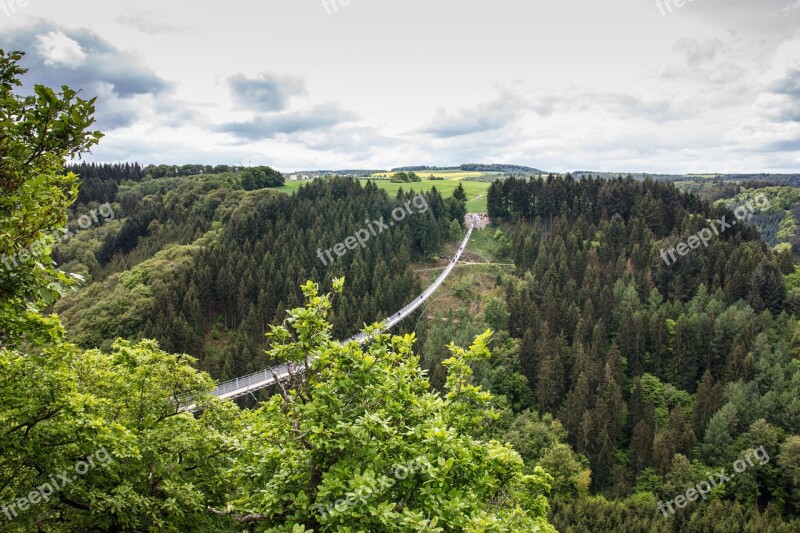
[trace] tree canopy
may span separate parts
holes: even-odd
[[[58,334],[53,323],[42,320],[35,312],[52,303],[75,280],[56,268],[50,257],[51,247],[39,245],[46,233],[58,230],[66,224],[67,207],[76,199],[78,188],[77,177],[71,173],[63,174],[64,159],[77,157],[99,141],[102,134],[88,130],[94,122],[94,99],[84,100],[65,85],[59,93],[42,85],[35,85],[32,96],[17,95],[25,70],[19,64],[23,56],[21,52],[0,50],[0,174],[0,258],[4,259],[0,272],[0,346],[15,346],[35,336],[51,337]]]

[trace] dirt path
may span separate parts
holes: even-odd
[[[476,265],[493,266],[516,266],[511,263],[500,263],[478,262],[461,262],[456,265],[456,268],[463,266],[472,266]],[[429,268],[417,269],[414,271],[419,272],[437,270],[441,270],[447,267],[443,266],[441,267],[433,267]]]

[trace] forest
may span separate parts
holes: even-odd
[[[770,251],[752,227],[736,226],[669,267],[658,257],[657,250],[698,231],[712,219],[733,215],[726,206],[708,204],[667,184],[648,180],[565,179],[497,181],[489,191],[489,215],[510,223],[510,254],[517,268],[504,281],[509,342],[517,352],[517,369],[528,385],[516,406],[530,410],[533,420],[553,420],[572,449],[588,462],[592,480],[584,497],[576,497],[577,486],[553,499],[552,522],[561,531],[665,531],[708,530],[790,531],[798,526],[797,457],[800,371],[796,301],[787,297],[784,276],[796,272],[791,250]],[[717,491],[711,504],[699,501],[664,519],[653,501],[667,502],[720,468],[729,468],[741,455],[762,445],[770,462],[739,475]]]
[[[317,179],[290,195],[274,190],[282,182],[273,168],[69,163],[103,139],[93,128],[94,101],[39,86],[33,95],[19,95],[21,54],[0,52],[0,105],[5,117],[0,169],[0,255],[29,250],[26,261],[0,272],[0,450],[0,520],[8,531],[473,531],[631,531],[798,531],[800,524],[800,274],[791,246],[773,246],[757,230],[767,219],[732,226],[668,266],[658,251],[686,241],[760,190],[769,190],[777,208],[790,211],[797,198],[772,184],[711,200],[652,179],[557,176],[510,178],[493,182],[488,193],[491,249],[510,266],[485,288],[454,283],[464,305],[413,321],[364,344],[338,342],[402,307],[423,289],[418,266],[436,264],[463,237],[466,195],[443,198],[435,188],[424,194],[429,210],[408,217],[386,233],[328,265],[318,262],[317,250],[341,242],[368,220],[384,217],[416,195],[412,183],[395,196],[354,178]],[[214,383],[282,361],[297,369],[285,385],[235,403],[213,397]],[[63,225],[75,230],[74,238],[48,248],[31,246],[46,232]],[[84,229],[77,221],[107,203],[114,217]],[[714,484],[701,497],[688,491]]]
[[[190,178],[162,179],[122,184],[114,202],[118,225],[98,228],[58,248],[54,256],[59,263],[93,281],[86,289],[63,298],[55,307],[76,342],[81,347],[109,347],[116,337],[131,339],[154,338],[167,350],[195,354],[202,368],[218,379],[228,379],[264,368],[267,325],[281,321],[286,311],[304,302],[299,287],[308,279],[328,287],[334,278],[346,276],[352,288],[337,299],[330,317],[336,336],[347,339],[364,325],[393,312],[422,290],[411,270],[412,261],[435,256],[452,231],[461,234],[465,202],[443,198],[434,190],[425,195],[430,209],[424,214],[410,216],[370,244],[325,267],[318,259],[317,252],[345,239],[366,220],[389,219],[391,210],[416,195],[410,190],[391,198],[372,183],[343,178],[314,182],[290,196],[265,189],[246,191],[224,174]],[[79,202],[74,206],[79,212],[95,204]]]
[[[501,415],[491,431],[513,445],[528,465],[540,465],[554,477],[549,519],[561,531],[677,531],[739,519],[755,532],[766,524],[778,531],[796,528],[797,480],[793,475],[800,443],[798,346],[797,297],[786,290],[796,266],[790,250],[771,251],[753,226],[736,226],[709,244],[668,267],[657,251],[702,229],[711,220],[733,213],[723,204],[711,204],[670,184],[649,180],[551,177],[541,180],[506,179],[491,185],[488,213],[501,230],[494,236],[516,268],[496,281],[503,298],[494,298],[477,318],[457,308],[445,321],[426,323],[417,331],[421,365],[429,371],[432,390],[445,390],[449,341],[465,346],[488,327],[494,332],[489,345],[495,357],[474,367],[476,381],[496,394]],[[200,367],[221,380],[255,370],[275,361],[264,355],[264,332],[289,309],[303,302],[293,291],[306,278],[329,284],[340,274],[355,282],[334,302],[330,317],[339,339],[354,332],[353,326],[387,314],[422,289],[410,266],[433,255],[463,228],[450,226],[460,215],[458,201],[430,196],[431,218],[412,219],[373,250],[357,252],[324,274],[313,253],[322,244],[338,240],[362,220],[394,204],[372,185],[345,178],[313,181],[294,198],[266,190],[251,193],[231,186],[220,176],[202,176],[123,190],[119,199],[120,229],[94,241],[100,259],[87,274],[94,281],[83,291],[66,296],[56,307],[80,347],[98,346],[114,338],[158,338],[162,347],[199,355]],[[762,447],[771,459],[715,492],[710,503],[699,502],[665,519],[657,507],[749,451]],[[158,231],[121,239],[128,219],[158,223]],[[56,251],[63,262],[77,258],[78,240]],[[234,285],[226,285],[226,267],[237,273]],[[378,267],[381,257],[391,258],[396,269]],[[275,285],[275,281],[294,277],[295,284]],[[282,287],[286,298],[268,299]],[[126,241],[136,242],[132,249],[118,247]],[[431,240],[414,241],[415,233]]]

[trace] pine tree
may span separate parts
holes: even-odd
[[[711,418],[724,402],[721,384],[715,383],[710,370],[706,370],[702,378],[695,397],[693,419],[693,426],[695,434],[699,436],[705,435],[706,428]]]
[[[462,202],[467,202],[468,198],[462,183],[459,181],[458,185],[454,191],[452,197]]]

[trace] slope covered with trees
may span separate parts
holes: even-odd
[[[516,409],[532,408],[541,417],[555,416],[565,430],[566,440],[590,465],[592,497],[576,497],[574,491],[553,495],[553,523],[562,531],[667,531],[734,530],[747,523],[751,531],[788,531],[798,526],[798,478],[793,474],[800,431],[800,364],[800,329],[782,277],[795,270],[790,252],[772,253],[752,228],[740,223],[721,232],[711,242],[666,265],[659,251],[675,246],[722,217],[735,221],[735,215],[723,205],[713,207],[668,185],[652,181],[580,179],[567,176],[536,180],[507,180],[493,184],[487,200],[491,217],[510,225],[510,252],[517,271],[501,280],[506,297],[508,333],[514,340],[514,364],[528,386],[517,393]],[[664,518],[658,507],[723,468],[729,469],[739,457],[763,445],[770,461],[746,471],[714,492],[711,503],[700,500]]]
[[[108,347],[114,338],[156,338],[165,350],[191,353],[199,357],[201,366],[221,380],[263,368],[267,325],[280,320],[286,310],[303,302],[298,287],[307,279],[329,284],[334,277],[347,276],[353,287],[337,301],[331,317],[336,335],[343,339],[357,332],[362,325],[393,313],[422,290],[410,268],[412,260],[437,255],[450,232],[453,219],[463,220],[463,203],[443,199],[435,190],[424,195],[425,212],[415,212],[390,226],[392,210],[414,199],[414,192],[401,192],[393,199],[373,185],[346,178],[314,181],[290,196],[265,189],[245,191],[228,174],[185,178],[167,178],[122,184],[115,198],[116,225],[97,228],[58,250],[57,258],[70,269],[91,277],[92,283],[61,301],[57,307],[75,342],[84,347]],[[376,236],[330,264],[323,253],[372,222]],[[373,221],[384,220],[388,227],[379,233]]]
[[[733,209],[751,202],[756,195],[761,194],[765,196],[769,202],[769,208],[754,213],[752,223],[758,228],[763,241],[779,250],[790,249],[796,255],[800,255],[800,188],[781,186],[766,186],[768,187],[748,188],[742,190],[728,199],[720,200],[721,203]]]

